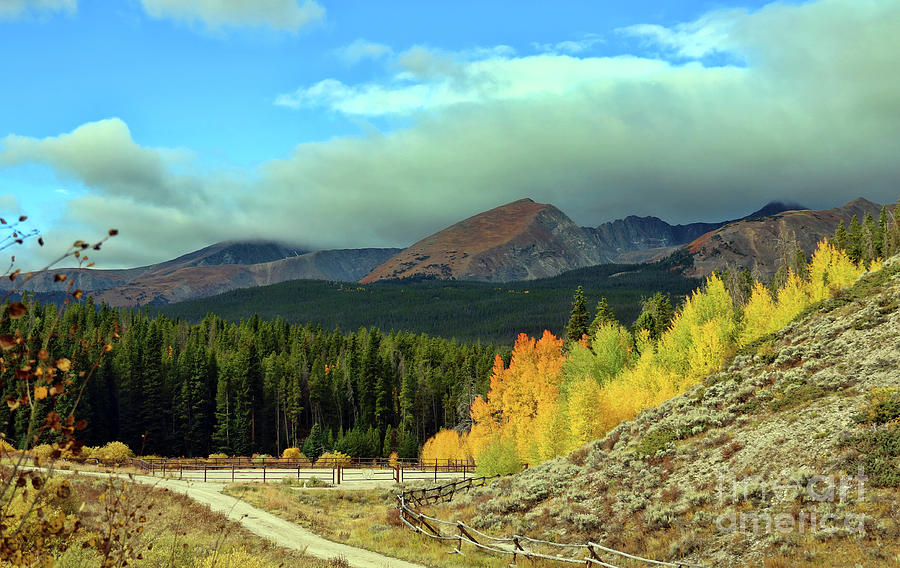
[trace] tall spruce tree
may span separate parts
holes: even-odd
[[[880,212],[875,239],[876,256],[883,259],[885,256],[884,246],[885,236],[888,230],[888,213],[885,205],[882,205]]]
[[[577,286],[573,300],[571,314],[566,329],[566,337],[568,341],[575,342],[580,341],[584,335],[588,334],[589,319],[586,302],[582,286]]]
[[[833,242],[834,246],[840,250],[847,251],[848,241],[848,234],[843,220],[841,220],[836,230],[834,235]]]
[[[849,225],[848,232],[847,255],[855,262],[860,262],[862,255],[862,227],[856,215],[854,214]]]
[[[617,323],[613,310],[609,307],[606,297],[601,297],[601,300],[599,301],[595,310],[595,316],[588,329],[588,336],[592,338],[594,334],[599,327],[604,324]]]

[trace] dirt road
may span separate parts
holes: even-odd
[[[134,481],[148,484],[182,493],[239,523],[252,532],[283,547],[301,551],[309,555],[325,559],[343,557],[351,566],[361,568],[422,568],[422,566],[376,553],[327,540],[297,525],[255,507],[243,501],[223,494],[224,484],[176,480],[134,475]],[[77,472],[83,475],[94,475],[99,476],[116,475],[90,472]]]

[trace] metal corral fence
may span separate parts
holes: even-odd
[[[587,566],[600,566],[608,568],[625,568],[620,563],[627,562],[629,567],[638,566],[663,566],[673,568],[706,568],[701,565],[684,562],[665,562],[633,555],[592,542],[584,544],[563,544],[517,535],[505,537],[495,537],[484,533],[460,521],[447,521],[426,515],[413,509],[411,505],[420,506],[450,501],[458,491],[482,486],[498,476],[466,479],[431,488],[407,491],[397,495],[400,520],[410,529],[431,539],[455,544],[454,553],[463,554],[462,547],[464,542],[480,550],[513,557],[511,565],[515,565],[518,558],[524,558]]]
[[[152,475],[168,476],[208,482],[277,481],[287,478],[306,479],[315,477],[335,485],[343,483],[380,481],[401,483],[407,481],[419,480],[468,479],[475,473],[475,463],[471,461],[447,459],[423,460],[391,460],[380,458],[362,458],[337,460],[326,458],[315,461],[275,458],[232,458],[192,459],[136,458],[114,462],[107,460],[87,460],[105,466],[129,465]]]

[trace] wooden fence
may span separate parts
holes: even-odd
[[[335,460],[321,459],[313,463],[306,460],[297,460],[274,458],[260,458],[184,459],[136,458],[123,461],[87,460],[102,465],[129,465],[152,475],[170,476],[185,479],[225,482],[258,481],[277,481],[289,477],[299,480],[317,477],[334,485],[357,482],[386,481],[400,483],[405,481],[424,480],[435,481],[450,478],[456,479],[461,474],[464,480],[474,472],[475,462],[459,460],[392,460],[373,458]]]
[[[479,550],[512,557],[512,566],[519,557],[568,564],[583,565],[589,567],[626,568],[620,564],[627,561],[630,566],[663,566],[673,568],[706,568],[701,565],[684,562],[665,562],[633,555],[592,542],[584,544],[563,544],[517,535],[497,538],[484,533],[460,521],[447,521],[426,515],[413,509],[411,505],[420,506],[442,502],[449,502],[457,492],[484,485],[497,476],[467,479],[427,489],[406,491],[397,495],[400,520],[410,529],[431,539],[455,544],[454,553],[463,554],[462,547],[464,542]]]

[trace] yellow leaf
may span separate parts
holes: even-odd
[[[61,358],[55,363],[58,369],[64,372],[69,372],[71,365],[71,361],[66,358]]]
[[[37,386],[34,393],[35,400],[42,400],[48,397],[48,391],[47,387],[43,386]]]

